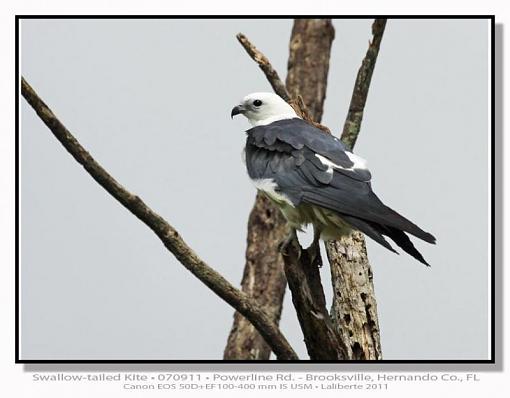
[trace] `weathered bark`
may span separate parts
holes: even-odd
[[[333,298],[331,314],[336,329],[341,336],[348,349],[347,359],[368,360],[378,360],[382,358],[376,300],[372,278],[372,272],[368,258],[364,236],[359,232],[353,232],[351,235],[335,242],[328,242],[326,246],[332,278],[333,292]],[[386,19],[376,19],[372,26],[373,39],[370,44],[357,76],[349,109],[342,135],[342,140],[349,148],[353,148],[359,133],[369,88],[386,23]]]
[[[165,220],[146,205],[141,198],[128,191],[111,176],[85,149],[42,100],[28,83],[22,77],[21,84],[21,91],[23,96],[54,135],[79,164],[81,164],[91,177],[128,210],[153,231],[159,238],[167,249],[178,259],[180,263],[215,293],[234,308],[245,316],[257,329],[276,354],[279,359],[294,360],[298,358],[278,327],[255,300],[229,283],[225,278],[206,263],[189,247],[176,230]]]
[[[291,98],[302,97],[307,108],[311,120],[320,123],[326,93],[331,47],[335,34],[334,28],[330,19],[295,19],[290,40],[290,50],[288,62],[288,72],[286,80],[286,85]]]
[[[341,140],[346,144],[348,148],[353,148],[356,142],[360,129],[371,80],[375,66],[386,24],[387,19],[375,19],[372,28],[373,39],[370,43],[366,54],[359,69],[355,83],[347,117],[343,129]]]
[[[382,359],[376,301],[372,277],[372,272],[368,258],[363,234],[357,231],[339,241],[331,241],[326,244],[331,273],[334,296],[331,311],[331,316],[334,326],[341,337],[342,341],[346,347],[346,354],[345,359],[358,360],[377,360]]]
[[[307,250],[303,250],[295,239],[292,244],[287,247],[287,252],[283,254],[285,266],[285,272],[292,295],[293,302],[304,337],[305,344],[311,360],[341,360],[347,358],[348,350],[337,331],[328,312],[319,270],[316,263]]]
[[[296,20],[291,35],[287,80],[285,86],[267,58],[242,34],[237,35],[239,42],[259,66],[277,94],[289,102],[308,119],[312,116],[318,123],[321,118],[325,96],[331,44],[334,36],[334,31],[330,20]],[[241,284],[242,290],[258,301],[277,324],[280,318],[286,285],[283,267],[283,260],[278,246],[288,233],[286,222],[278,209],[262,195],[258,195],[248,221],[248,233],[245,268]],[[255,360],[270,359],[270,349],[248,320],[236,312],[224,353],[224,359],[251,359]],[[317,61],[312,63],[307,58],[314,50],[314,46],[318,46],[325,55],[321,55]],[[293,93],[294,99],[290,97],[289,92]],[[302,99],[306,105],[299,103]],[[323,29],[328,33],[322,34]]]

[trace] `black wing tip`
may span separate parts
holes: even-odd
[[[430,268],[430,264],[426,261],[422,255],[415,247],[412,242],[409,238],[404,231],[391,227],[386,227],[387,229],[383,233],[387,235],[391,239],[401,248],[408,254],[424,265]],[[431,238],[431,243],[435,243],[435,239],[430,233],[425,233],[424,235]]]
[[[431,244],[436,244],[436,238],[431,234],[426,232],[423,236],[424,237],[419,237],[423,240]]]
[[[405,252],[427,267],[430,268],[431,266],[418,251],[414,247],[411,247],[415,250],[408,250],[404,249]],[[383,245],[385,248],[394,253],[397,255],[401,254],[393,248],[386,240],[387,245]],[[434,241],[433,243],[435,244],[435,238]],[[379,242],[377,242],[381,244],[383,243]]]
[[[431,266],[423,257],[420,253],[416,251],[416,253],[411,253],[406,250],[406,252],[418,261],[423,264],[428,268],[432,267]],[[390,249],[388,249],[398,255],[400,255],[400,253],[395,250],[392,248]]]
[[[406,252],[418,261],[427,267],[430,268],[431,266],[417,250],[416,249],[412,251],[405,250]]]
[[[430,265],[418,251],[413,247],[414,250],[405,250],[405,251],[418,261],[428,267],[432,267]]]
[[[418,258],[418,262],[419,261],[423,264],[428,268],[431,268],[431,266],[422,256],[422,258],[420,261]]]

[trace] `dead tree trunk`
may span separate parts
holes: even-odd
[[[288,63],[288,72],[286,80],[286,86],[291,98],[302,97],[311,120],[320,123],[322,117],[324,101],[326,96],[327,81],[331,48],[335,33],[333,26],[330,19],[296,19],[293,26],[290,42],[290,49]]]
[[[327,84],[331,44],[334,37],[334,30],[330,20],[295,20],[290,41],[288,71],[285,87],[267,59],[242,35],[238,35],[239,40],[246,50],[257,62],[268,78],[275,92],[288,101],[301,95],[312,119],[320,123]],[[286,222],[278,209],[262,195],[257,195],[254,206],[248,220],[248,232],[245,267],[241,284],[242,291],[253,297],[269,314],[274,322],[279,323],[285,290],[287,282],[284,274],[282,257],[279,251],[279,245],[288,233]],[[271,350],[264,340],[250,322],[236,311],[224,354],[224,359],[247,359],[258,360],[269,359]],[[310,55],[319,52],[319,58],[311,60]]]
[[[248,220],[248,231],[245,268],[241,284],[243,291],[257,301],[276,324],[279,322],[286,285],[286,281],[283,271],[283,262],[278,249],[279,244],[284,238],[288,232],[286,222],[281,213],[264,195],[258,194]],[[264,339],[251,323],[242,315],[236,311],[234,315],[234,320],[224,352],[224,359],[242,359],[257,360],[270,359],[271,349]]]

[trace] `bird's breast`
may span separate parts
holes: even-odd
[[[338,239],[350,233],[353,228],[341,218],[342,217],[335,212],[322,207],[305,203],[301,203],[295,206],[289,201],[283,200],[279,195],[275,195],[270,192],[261,190],[280,210],[287,221],[292,228],[302,231],[304,227],[310,224],[321,231],[321,239],[326,241]]]

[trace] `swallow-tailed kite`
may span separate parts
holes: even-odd
[[[257,189],[261,191],[279,207],[292,229],[291,239],[296,237],[296,230],[313,223],[314,231],[314,244],[317,248],[319,238],[324,240],[337,239],[349,233],[352,228],[359,230],[389,250],[396,252],[384,237],[388,237],[406,252],[424,264],[428,264],[412,243],[406,233],[413,235],[429,243],[435,243],[434,237],[382,203],[371,189],[371,174],[364,160],[347,149],[340,140],[324,132],[299,117],[291,106],[275,93],[256,93],[246,96],[231,112],[231,117],[242,113],[253,127],[247,130],[245,157],[248,174]]]

